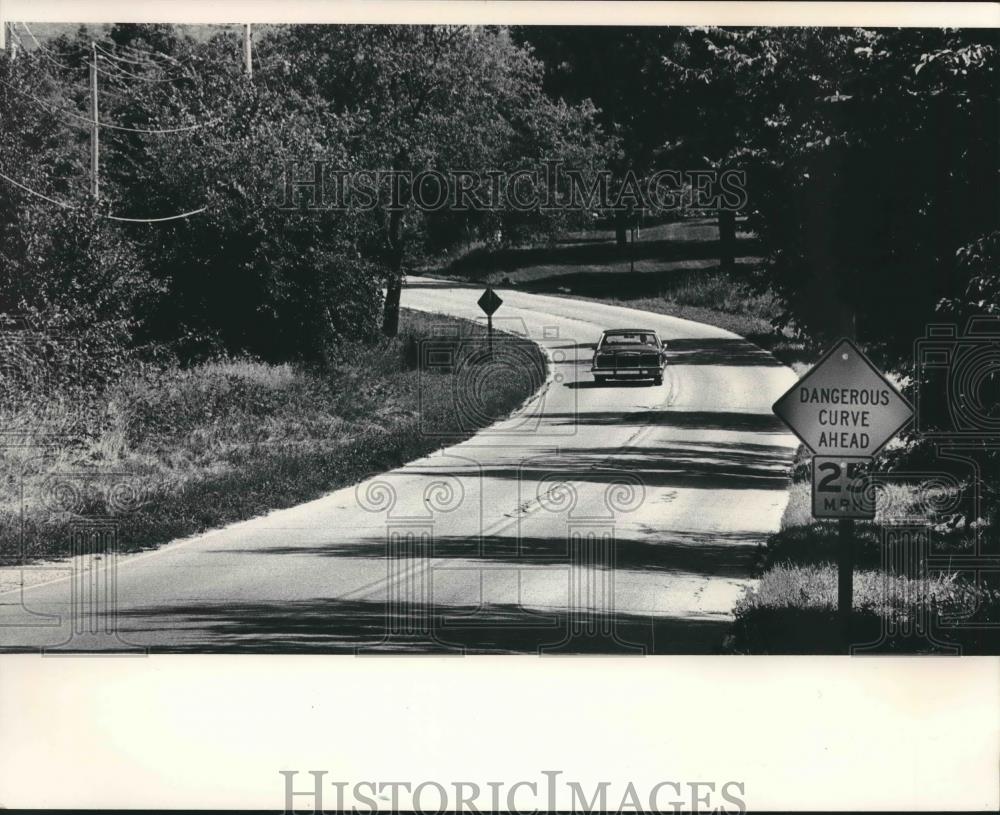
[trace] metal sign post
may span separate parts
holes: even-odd
[[[488,285],[486,289],[477,302],[482,311],[487,315],[488,341],[488,358],[492,360],[493,354],[493,334],[492,315],[499,307],[503,301],[494,291],[492,287]]]
[[[855,555],[854,551],[855,533],[854,527],[855,521],[849,518],[841,518],[838,523],[838,622],[845,653],[849,653],[851,642],[851,622],[853,607],[853,576]]]
[[[838,519],[838,615],[846,649],[850,646],[850,624],[853,601],[854,523],[857,518],[874,519],[874,505],[866,499],[861,478],[871,459],[913,416],[913,409],[893,385],[848,338],[834,344],[810,370],[774,404],[773,410],[815,455],[813,463],[813,517]]]

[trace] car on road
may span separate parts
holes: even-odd
[[[611,379],[652,379],[655,385],[662,384],[663,370],[667,362],[666,344],[661,341],[656,332],[648,329],[612,329],[604,331],[595,348],[591,369],[595,382],[599,383]]]

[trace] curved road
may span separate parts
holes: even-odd
[[[468,440],[382,475],[299,506],[174,543],[148,553],[98,560],[96,569],[52,572],[53,580],[0,596],[0,646],[5,649],[207,651],[283,651],[709,653],[719,649],[740,592],[751,583],[755,547],[777,526],[787,499],[787,471],[798,443],[771,413],[771,403],[796,380],[792,372],[738,336],[703,324],[592,302],[501,290],[504,303],[494,320],[497,328],[530,336],[548,351],[550,377],[540,392],[513,415]],[[670,343],[670,362],[663,385],[594,383],[588,369],[594,340],[608,327],[649,327]],[[479,289],[411,277],[402,304],[409,308],[480,320]]]

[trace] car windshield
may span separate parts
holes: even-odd
[[[632,345],[636,344],[657,345],[655,334],[651,333],[635,332],[628,333],[624,333],[606,334],[603,340],[602,346],[617,345]]]

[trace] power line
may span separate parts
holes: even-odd
[[[168,134],[192,131],[215,124],[222,121],[221,117],[209,121],[192,125],[174,128],[141,128],[119,125],[108,122],[98,122],[99,127],[128,132],[132,132],[151,135]],[[88,126],[93,126],[93,120],[78,113],[54,106],[40,99],[34,95],[15,86],[5,80],[0,79],[0,84],[5,85],[20,94],[30,99],[36,104],[52,112],[59,113],[80,121]]]
[[[206,211],[209,207],[205,206],[197,209],[175,215],[153,218],[132,218],[110,215],[100,216],[111,220],[134,223],[159,223],[186,218]],[[76,210],[81,208],[52,198],[44,194],[30,188],[1,172],[0,177],[17,187],[30,194],[65,209]]]
[[[160,51],[153,50],[145,51],[126,45],[113,42],[111,44],[114,49],[129,52],[137,56],[142,57],[155,58],[169,62],[179,66],[191,59],[190,55],[180,59]],[[123,56],[118,58],[124,59]]]
[[[36,47],[36,52],[63,70],[72,71],[73,68],[64,64],[64,63],[52,56],[53,50],[43,46],[25,22],[21,21],[20,24],[25,30],[32,40]]]
[[[207,210],[207,205],[200,208],[176,215],[156,218],[143,218],[143,219],[112,216],[104,216],[111,220],[135,223],[158,223],[186,218],[203,212]]]
[[[188,78],[187,76],[173,77],[148,77],[128,71],[116,65],[107,57],[102,54],[99,58],[106,62],[116,70],[114,71],[106,70],[98,68],[98,72],[103,74],[112,78],[120,79],[126,77],[152,83],[169,83]]]
[[[31,30],[26,22],[21,21],[20,24],[31,38],[36,48],[51,60],[66,70],[73,69],[57,60],[51,55],[56,54],[61,57],[70,57],[79,56],[79,53],[59,53],[41,43]],[[114,47],[130,51],[137,55],[146,56],[166,61],[179,67],[191,58],[180,60],[158,51],[145,52],[123,45],[115,44]],[[127,62],[131,64],[160,69],[166,66],[161,64],[157,65],[149,61],[138,61],[118,55],[104,47],[100,43],[96,43],[96,47],[109,59]]]
[[[97,48],[105,55],[111,59],[139,66],[150,67],[151,63],[148,59],[144,60],[137,60],[122,56],[97,44]],[[178,66],[182,64],[180,60],[160,52],[142,52],[137,49],[128,48],[127,50],[135,54],[146,57],[157,57]],[[127,48],[126,46],[115,46],[121,48]],[[154,67],[164,67],[162,65]]]
[[[74,206],[54,199],[32,189],[0,172],[0,177],[17,187],[33,195],[49,202],[65,209],[77,209]]]
[[[221,121],[221,117],[210,121],[188,126],[173,128],[141,128],[118,125],[108,122],[100,122],[98,112],[98,85],[99,73],[118,79],[126,76],[136,79],[158,82],[175,80],[145,77],[126,70],[116,63],[120,61],[158,70],[162,67],[147,61],[141,62],[116,55],[92,41],[91,46],[92,56],[90,62],[90,106],[91,116],[87,118],[74,111],[59,108],[4,80],[0,80],[2,84],[29,99],[38,106],[87,124],[91,130],[91,196],[94,201],[99,200],[99,135],[101,127],[120,131],[154,135],[187,132]],[[115,221],[133,223],[160,223],[187,218],[206,211],[206,206],[174,215],[151,218],[137,218],[100,214],[105,218]],[[75,206],[57,200],[35,190],[0,172],[0,177],[27,193],[65,209],[79,209]],[[27,24],[22,22],[22,26],[34,42],[39,53],[64,70],[73,70],[47,54],[45,49],[31,31]],[[100,56],[118,73],[102,70],[97,63]],[[179,65],[173,58],[157,53],[162,58]],[[20,43],[20,38],[11,25],[10,31]],[[108,56],[98,55],[99,50]],[[58,82],[49,77],[58,86]]]
[[[35,44],[37,48],[41,49],[42,47],[38,40],[25,22],[21,21],[20,24],[24,28]]]

